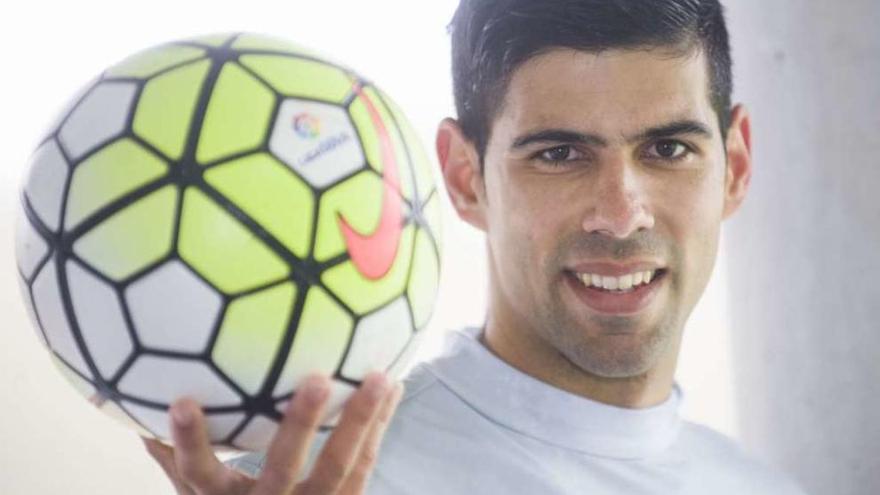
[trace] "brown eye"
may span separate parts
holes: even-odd
[[[680,142],[673,140],[662,140],[664,141],[659,141],[652,146],[657,156],[664,159],[674,159],[679,158],[685,154],[688,150],[686,146]]]
[[[551,148],[542,152],[541,156],[544,160],[552,162],[556,162],[565,161],[571,158],[572,150],[570,146],[556,146],[558,147]]]

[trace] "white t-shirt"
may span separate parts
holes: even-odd
[[[682,420],[678,412],[682,394],[677,385],[665,403],[647,409],[626,409],[600,403],[560,390],[519,371],[499,359],[478,341],[479,328],[450,332],[443,355],[415,367],[405,380],[406,393],[387,431],[367,492],[371,495],[529,494],[722,495],[800,495],[804,493],[788,478],[748,458],[732,441],[708,428]],[[253,453],[230,462],[235,468],[254,474],[259,471],[263,456]]]

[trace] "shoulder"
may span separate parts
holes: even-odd
[[[734,440],[706,426],[691,422],[684,421],[678,444],[697,468],[692,479],[696,483],[700,483],[727,488],[732,493],[787,495],[804,495],[805,493],[794,480],[780,470],[773,468],[750,455]]]

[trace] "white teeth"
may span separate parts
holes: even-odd
[[[602,277],[602,287],[607,290],[617,290],[618,288],[619,281],[617,277]]]
[[[580,273],[578,276],[584,285],[588,287],[592,286],[595,287],[613,291],[629,291],[635,287],[640,285],[649,284],[654,278],[656,273],[655,269],[642,272],[637,272],[618,277],[601,276],[596,274]]]

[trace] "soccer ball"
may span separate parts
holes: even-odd
[[[37,333],[65,377],[97,407],[150,437],[169,438],[167,407],[179,396],[190,395],[204,406],[213,444],[243,450],[264,450],[300,380],[309,372],[324,372],[334,380],[325,426],[368,372],[379,369],[397,377],[431,314],[439,278],[439,200],[427,159],[417,137],[398,107],[376,86],[352,72],[290,43],[250,33],[201,37],[162,45],[135,55],[108,69],[75,97],[34,153],[24,184],[15,245],[23,295]]]

